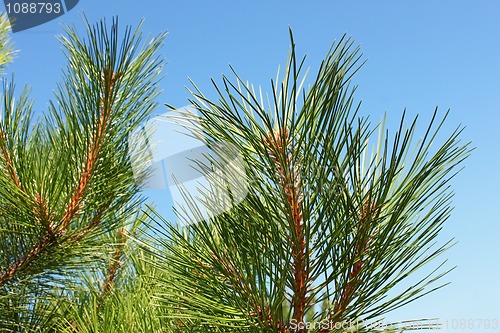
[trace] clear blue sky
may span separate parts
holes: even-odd
[[[454,199],[455,211],[442,233],[442,240],[454,237],[459,243],[445,255],[449,258],[448,267],[459,266],[446,278],[453,284],[388,316],[388,320],[411,319],[438,317],[443,322],[464,319],[500,319],[500,166],[500,18],[500,2],[479,0],[361,1],[154,1],[82,0],[74,10],[56,20],[13,36],[16,47],[20,50],[18,58],[6,71],[15,73],[17,85],[32,84],[37,109],[44,109],[65,64],[61,48],[55,37],[62,32],[61,23],[70,23],[82,27],[80,12],[85,13],[91,22],[118,15],[122,24],[137,24],[142,17],[146,19],[143,29],[146,33],[170,32],[162,52],[168,61],[162,86],[164,90],[159,102],[180,106],[187,105],[189,77],[210,96],[214,96],[209,78],[220,79],[221,74],[230,72],[228,65],[233,65],[244,79],[268,89],[270,79],[275,77],[277,67],[285,61],[289,44],[288,26],[294,30],[298,53],[308,55],[307,65],[311,67],[313,73],[333,41],[346,33],[361,45],[364,56],[368,61],[354,80],[359,86],[357,97],[363,101],[362,112],[371,115],[375,121],[386,111],[390,119],[397,120],[405,107],[411,115],[420,114],[426,121],[437,105],[443,111],[452,109],[446,130],[450,131],[460,124],[465,124],[464,141],[471,141],[477,149],[465,164],[465,169],[453,182],[456,194]],[[442,332],[461,331],[450,327]],[[484,331],[476,328],[469,332]],[[161,107],[158,113],[167,111]]]

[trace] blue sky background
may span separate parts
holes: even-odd
[[[241,77],[270,91],[270,79],[275,77],[278,66],[284,64],[289,46],[288,27],[293,29],[298,55],[308,55],[306,65],[311,67],[311,78],[333,41],[346,33],[360,45],[367,62],[353,81],[358,85],[357,98],[362,100],[362,114],[369,114],[376,123],[385,112],[393,129],[405,107],[410,115],[421,114],[423,127],[437,105],[443,112],[452,109],[444,131],[449,133],[460,124],[467,126],[462,138],[473,143],[477,148],[465,164],[465,169],[453,181],[456,208],[440,236],[442,241],[455,237],[459,243],[447,253],[448,267],[459,266],[445,278],[453,284],[387,316],[387,321],[433,317],[450,327],[440,332],[461,331],[452,327],[453,320],[500,319],[500,194],[500,138],[500,2],[496,0],[349,1],[155,1],[81,0],[75,9],[54,21],[13,35],[15,46],[20,51],[14,63],[7,68],[7,73],[15,72],[15,80],[19,86],[30,83],[38,111],[44,110],[65,65],[63,52],[55,36],[63,32],[62,23],[69,23],[82,28],[81,12],[85,13],[91,22],[118,15],[121,23],[135,25],[145,17],[143,31],[154,35],[164,31],[169,31],[162,53],[168,61],[162,86],[164,92],[159,101],[181,107],[186,105],[189,94],[186,90],[190,78],[209,96],[215,96],[209,78],[220,79],[222,73],[230,74],[229,64],[235,67]],[[150,193],[166,210],[169,203],[167,193]],[[476,327],[469,332],[491,331]],[[166,112],[166,108],[160,106],[158,113]]]

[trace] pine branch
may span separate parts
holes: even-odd
[[[89,181],[93,174],[95,164],[100,155],[103,137],[106,131],[111,114],[112,97],[114,93],[113,90],[118,75],[113,75],[107,89],[108,93],[102,98],[101,115],[94,134],[88,149],[87,159],[74,192],[69,201],[66,209],[60,223],[56,225],[52,223],[45,223],[45,221],[53,221],[53,217],[48,215],[46,204],[38,194],[35,199],[35,206],[38,214],[37,219],[42,222],[46,229],[46,233],[33,249],[13,263],[6,270],[0,274],[0,287],[9,281],[17,272],[21,270],[42,254],[57,245],[57,244],[67,232],[67,227],[81,208],[84,195]],[[3,139],[3,134],[0,130],[0,149],[4,158],[8,171],[16,185],[20,190],[20,182],[11,160],[9,152]],[[87,230],[96,225],[97,218],[89,224]],[[104,74],[109,77],[109,72]],[[73,237],[74,240],[80,237]]]
[[[163,61],[157,54],[165,35],[161,35],[143,44],[140,32],[127,28],[121,42],[118,32],[118,22],[114,19],[110,31],[104,20],[92,27],[86,22],[88,38],[82,38],[71,28],[67,29],[68,37],[61,37],[69,63],[56,93],[55,101],[49,104],[49,114],[33,126],[31,106],[25,90],[15,104],[13,85],[5,85],[0,121],[0,231],[0,331],[13,327],[23,331],[37,330],[42,323],[71,331],[71,327],[64,327],[63,322],[82,331],[87,329],[85,316],[81,317],[72,311],[79,307],[85,308],[86,300],[74,296],[87,294],[81,290],[94,270],[98,271],[107,258],[100,252],[109,239],[107,235],[119,230],[120,241],[113,250],[104,278],[98,286],[88,285],[89,288],[102,289],[102,295],[94,299],[102,299],[114,293],[122,269],[128,269],[121,260],[124,253],[125,221],[130,224],[130,217],[135,216],[141,202],[128,154],[128,136],[140,123],[146,119],[157,105],[155,100],[159,93],[157,83]],[[94,311],[109,311],[106,304]],[[67,303],[66,296],[74,299]],[[60,326],[57,320],[63,318]]]
[[[382,123],[378,133],[366,117],[357,116],[359,105],[354,102],[354,90],[349,87],[350,78],[358,69],[358,48],[351,52],[352,42],[344,38],[333,46],[322,63],[314,82],[307,90],[302,90],[303,79],[299,74],[303,64],[296,62],[292,37],[292,48],[283,79],[278,83],[272,82],[271,101],[264,102],[265,95],[237,76],[234,83],[224,76],[222,86],[215,85],[219,98],[212,102],[195,87],[193,104],[202,117],[186,115],[188,131],[205,142],[216,145],[228,142],[239,150],[245,163],[245,176],[249,186],[246,198],[235,203],[231,210],[195,225],[184,228],[158,217],[158,225],[151,230],[143,243],[157,259],[154,266],[172,277],[166,279],[176,287],[165,286],[156,295],[160,306],[173,311],[168,317],[207,331],[305,332],[306,328],[295,330],[292,326],[308,320],[327,320],[332,325],[317,332],[324,333],[334,330],[335,324],[353,318],[361,320],[374,318],[425,295],[428,287],[444,275],[436,270],[394,297],[388,293],[444,251],[448,244],[433,250],[435,238],[451,211],[448,181],[455,175],[451,171],[466,158],[470,150],[458,140],[460,127],[440,146],[433,143],[442,123],[434,130],[432,119],[423,139],[413,147],[416,118],[407,129],[404,114],[391,142]],[[219,178],[206,175],[216,188],[239,188],[241,180],[229,175],[221,182]],[[187,192],[183,193],[188,203],[185,211],[200,211]],[[323,311],[316,312],[318,303],[323,304]],[[207,201],[212,197],[208,186]]]

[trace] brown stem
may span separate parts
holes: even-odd
[[[48,209],[48,205],[46,200],[42,198],[40,194],[37,194],[34,201],[35,205],[33,212],[35,218],[46,230],[44,237],[24,256],[18,259],[15,263],[11,264],[9,268],[0,274],[0,286],[1,286],[8,282],[17,271],[21,269],[49,248],[56,244],[58,238],[59,238],[63,235],[59,233],[54,233],[54,229],[53,218]]]
[[[35,205],[33,209],[33,214],[34,212],[35,217],[39,224],[45,227],[47,234],[54,236],[54,229],[55,225],[53,217],[49,210],[48,204],[47,200],[42,198],[41,194],[37,194],[34,201]]]
[[[96,214],[90,223],[81,231],[79,233],[68,238],[68,242],[71,242],[76,241],[80,239],[94,229],[100,222],[102,218],[102,216],[104,212],[109,206],[110,205],[104,205],[106,206],[101,206]]]
[[[17,271],[21,270],[31,262],[38,256],[46,252],[51,248],[56,245],[59,239],[66,233],[62,232],[55,233],[53,227],[53,223],[48,223],[47,226],[46,232],[42,240],[37,243],[30,252],[20,258],[5,271],[0,274],[0,287],[6,283],[14,276]],[[99,211],[85,229],[76,235],[71,237],[66,240],[69,243],[77,241],[90,232],[100,222],[104,209],[102,206]],[[47,221],[51,221],[51,216],[46,216]]]
[[[17,173],[12,159],[11,158],[9,150],[7,146],[6,138],[4,133],[1,129],[0,132],[0,153],[5,164],[7,171],[17,188],[21,189],[21,183]]]
[[[366,260],[366,255],[369,249],[371,240],[375,235],[374,233],[365,239],[359,238],[357,244],[355,244],[355,251],[354,255],[355,261],[350,269],[348,281],[341,293],[339,302],[335,306],[329,320],[332,321],[332,325],[326,325],[329,326],[320,330],[317,333],[325,333],[330,332],[335,325],[347,310],[349,304],[357,292],[357,289],[361,282],[360,277],[362,270],[365,266]],[[371,204],[369,198],[365,203],[360,213],[360,228],[365,227],[367,222],[368,222],[376,215],[377,211],[375,202]]]
[[[108,273],[101,287],[101,297],[107,296],[111,290],[118,270],[122,265],[121,258],[123,254],[123,250],[125,242],[126,231],[123,227],[118,235],[120,236],[119,243],[116,247],[113,257],[109,265]]]
[[[59,227],[59,229],[66,229],[70,222],[77,213],[81,209],[83,197],[90,179],[93,173],[94,168],[100,153],[103,137],[109,123],[112,100],[114,93],[114,86],[120,75],[116,73],[111,74],[111,70],[106,67],[102,78],[103,86],[108,88],[101,96],[102,105],[99,120],[93,136],[93,141],[91,142],[88,150],[86,164],[81,174],[76,188],[67,206]]]
[[[34,260],[35,258],[54,245],[56,237],[48,234],[32,248],[32,250],[22,257],[17,260],[16,262],[11,264],[8,269],[0,274],[0,286],[5,285],[15,274],[17,272]]]
[[[26,265],[27,265],[38,256],[42,254],[46,249],[52,247],[56,242],[58,238],[63,234],[55,233],[54,230],[53,218],[48,209],[48,205],[46,200],[42,198],[40,194],[36,194],[34,202],[35,206],[33,209],[33,213],[35,218],[46,230],[44,237],[32,248],[32,250],[9,266],[9,268],[0,274],[0,286],[1,286],[8,282],[16,272]]]
[[[218,255],[210,251],[212,258],[219,263],[222,267],[226,276],[230,276],[236,282],[229,281],[230,285],[239,289],[245,297],[248,297],[248,302],[253,306],[254,312],[250,314],[259,318],[261,322],[267,323],[271,327],[275,327],[282,329],[282,325],[280,321],[275,322],[268,306],[263,307],[260,303],[260,301],[254,297],[254,293],[250,290],[250,286],[245,282],[245,279],[240,270],[233,261],[228,254],[224,252]],[[198,261],[199,269],[213,271],[213,266],[203,263],[199,259]]]
[[[294,279],[291,306],[293,310],[292,319],[297,322],[302,322],[304,318],[306,310],[306,305],[309,300],[307,279],[308,275],[306,264],[306,237],[302,209],[303,195],[300,188],[300,178],[298,172],[298,166],[294,164],[295,160],[290,145],[289,133],[287,129],[283,129],[274,133],[271,141],[264,139],[265,144],[267,145],[269,154],[274,163],[277,168],[278,175],[281,183],[279,184],[283,190],[290,210],[294,229],[290,239],[292,245],[293,267],[293,275]],[[283,326],[282,331],[286,332],[287,328]],[[282,161],[284,156],[287,161]]]

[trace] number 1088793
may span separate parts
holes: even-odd
[[[61,3],[57,2],[52,3],[50,2],[23,2],[19,3],[18,2],[14,3],[5,3],[7,13],[10,14],[58,14],[63,12],[63,7],[62,9]]]

